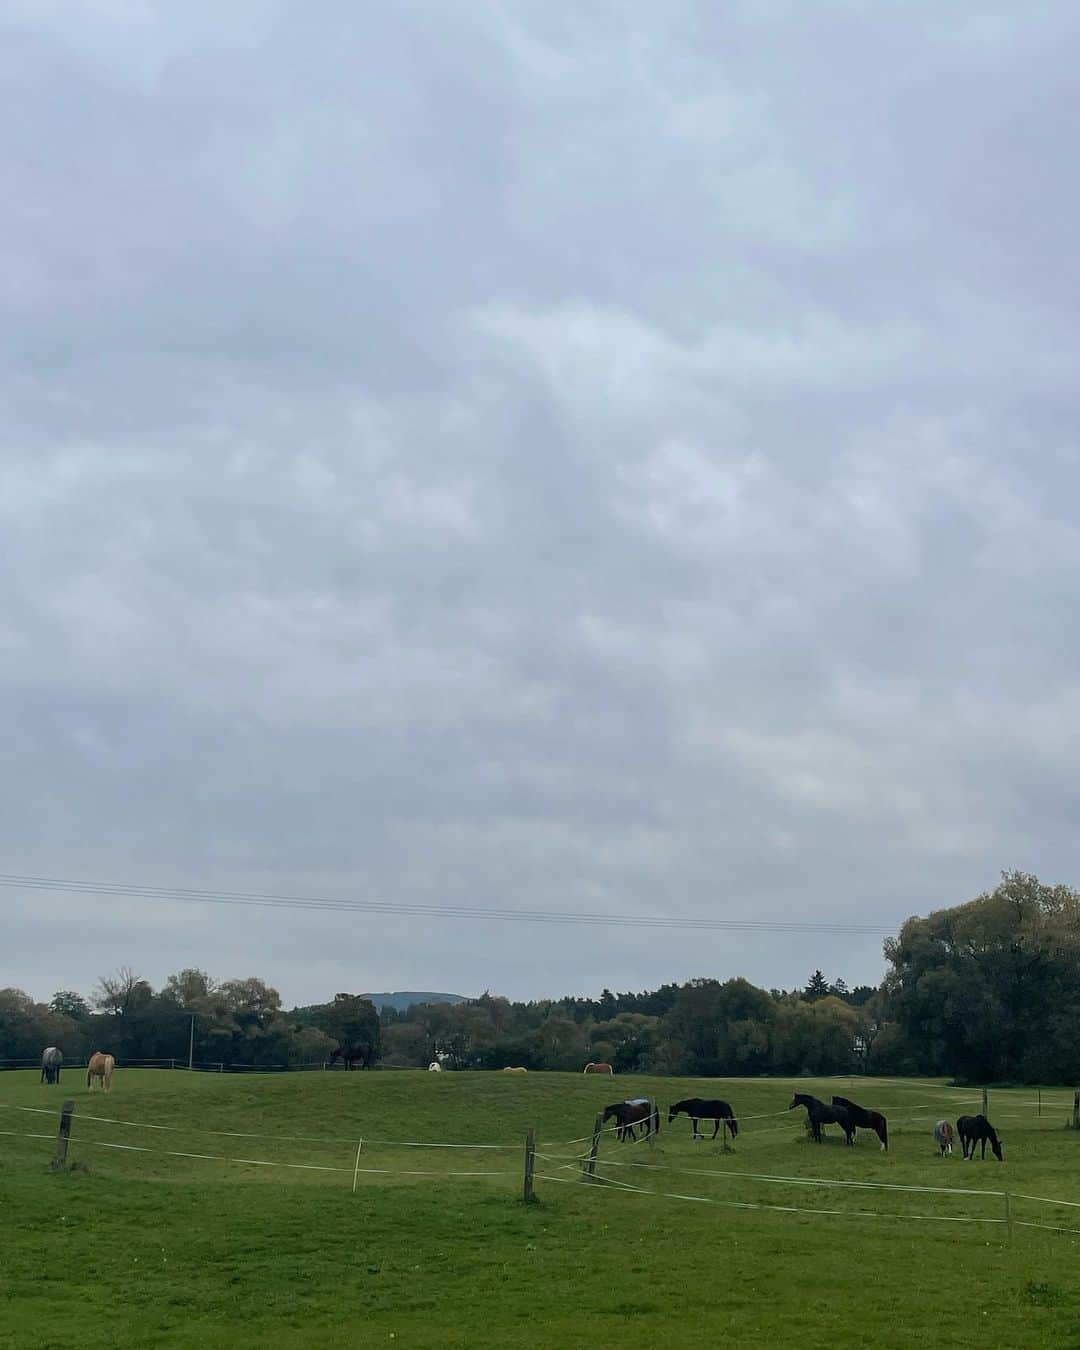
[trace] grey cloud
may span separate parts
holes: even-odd
[[[4,419],[0,425],[0,675],[7,765],[1,801],[7,871],[424,902],[740,917],[789,914],[884,923],[978,892],[1006,865],[1075,881],[1076,575],[1075,186],[1065,140],[1078,108],[1067,57],[1077,20],[1064,4],[1027,14],[1003,6],[772,5],[600,8],[492,3],[469,10],[261,4],[162,12],[15,5],[0,47],[5,217],[0,229]],[[801,981],[816,963],[854,983],[881,970],[874,938],[806,942],[367,919],[251,913],[7,893],[2,981],[47,994],[125,960],[157,980],[182,963],[265,974],[294,999],[386,983],[532,994],[742,972],[768,985]]]

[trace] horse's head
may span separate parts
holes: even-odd
[[[803,1094],[795,1093],[789,1106],[788,1110],[794,1109],[799,1106],[805,1104],[805,1099]]]
[[[335,1063],[341,1057],[343,1052],[341,1048],[339,1047],[333,1050],[330,1054],[327,1062],[331,1065]]]
[[[991,1137],[990,1141],[992,1150],[998,1161],[1004,1161],[1003,1156],[1003,1148],[1000,1140],[996,1135]]]
[[[602,1122],[606,1122],[610,1119],[619,1119],[622,1105],[621,1102],[607,1106],[604,1110],[602,1116]]]

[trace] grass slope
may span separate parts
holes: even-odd
[[[667,1346],[859,1343],[881,1345],[1080,1345],[1080,1291],[1076,1279],[1077,1236],[1026,1228],[944,1222],[946,1216],[1003,1217],[1000,1195],[935,1195],[799,1184],[814,1177],[1026,1193],[1080,1201],[1079,1136],[1063,1128],[1071,1093],[1046,1093],[1039,1119],[1031,1090],[991,1093],[991,1114],[1005,1141],[1005,1165],[939,1159],[929,1134],[935,1119],[978,1109],[977,1096],[924,1081],[690,1081],[557,1075],[373,1073],[232,1077],[120,1069],[111,1096],[90,1095],[73,1072],[58,1091],[25,1072],[0,1075],[0,1129],[55,1136],[56,1117],[10,1109],[77,1099],[71,1173],[50,1175],[51,1140],[0,1135],[0,1346],[507,1346],[624,1346],[628,1339]],[[633,1096],[726,1095],[745,1120],[735,1154],[692,1139],[685,1119],[664,1127],[659,1144],[620,1145],[604,1136],[602,1173],[644,1188],[719,1201],[841,1212],[817,1215],[739,1208],[546,1179],[576,1177],[571,1138],[589,1133],[596,1110],[608,1101]],[[850,1151],[837,1138],[819,1147],[806,1142],[799,1115],[784,1113],[794,1085],[826,1098],[838,1091],[890,1114],[890,1153],[868,1134]],[[539,1132],[538,1205],[519,1201],[524,1130]],[[1080,1228],[1080,1212],[1013,1199],[1013,1217]],[[504,1144],[505,1150],[408,1148],[409,1140]],[[93,1121],[93,1116],[177,1127],[162,1131]],[[774,1185],[744,1174],[775,1174],[792,1180]],[[364,1171],[351,1194],[357,1143]],[[260,1166],[258,1162],[294,1163],[329,1171]],[[104,1142],[153,1149],[146,1153],[101,1147]],[[249,1159],[231,1163],[165,1153]]]

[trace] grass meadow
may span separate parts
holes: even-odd
[[[1005,1164],[939,1157],[930,1134],[934,1120],[979,1110],[979,1093],[925,1080],[690,1080],[550,1074],[306,1073],[240,1076],[119,1069],[110,1096],[86,1092],[85,1075],[69,1069],[60,1088],[41,1086],[36,1071],[0,1074],[0,1176],[0,1347],[499,1347],[754,1346],[1080,1346],[1080,1234],[1030,1224],[1080,1229],[1080,1209],[1021,1197],[1080,1203],[1080,1133],[1067,1129],[1072,1091],[1034,1089],[991,1091],[990,1115],[1004,1141]],[[689,1121],[665,1122],[657,1143],[620,1144],[604,1134],[597,1185],[582,1183],[577,1155],[604,1103],[639,1094],[667,1104],[683,1096],[726,1096],[744,1121],[734,1152],[691,1138]],[[836,1091],[887,1113],[891,1123],[888,1155],[867,1132],[848,1150],[836,1128],[821,1147],[807,1141],[802,1113],[785,1111],[794,1087],[826,1098]],[[68,1171],[50,1173],[61,1100],[77,1101]],[[537,1129],[536,1204],[520,1201],[525,1131]],[[875,1189],[880,1183],[951,1191]],[[817,1179],[861,1183],[822,1188]]]

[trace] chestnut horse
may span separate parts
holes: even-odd
[[[87,1086],[90,1091],[93,1087],[92,1081],[95,1077],[100,1079],[102,1089],[107,1093],[111,1091],[111,1078],[116,1064],[113,1055],[100,1052],[93,1053],[88,1064],[87,1079]]]
[[[619,1141],[631,1140],[636,1142],[637,1138],[635,1127],[640,1124],[643,1128],[645,1137],[659,1133],[660,1127],[659,1111],[648,1099],[640,1098],[608,1105],[601,1116],[604,1123],[613,1118],[617,1125],[616,1136]]]
[[[613,1069],[610,1063],[602,1062],[596,1063],[590,1062],[584,1067],[584,1074],[603,1074],[613,1076]]]

